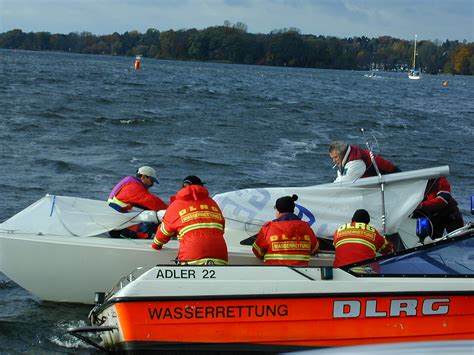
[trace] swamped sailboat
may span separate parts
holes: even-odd
[[[118,279],[136,268],[165,264],[173,265],[178,250],[178,240],[172,240],[160,251],[152,250],[149,240],[114,239],[108,237],[107,232],[114,229],[119,229],[144,221],[156,220],[156,213],[148,211],[136,210],[129,213],[120,213],[108,206],[107,202],[66,196],[47,195],[4,222],[0,226],[0,271],[19,285],[43,300],[61,302],[94,303],[94,292],[110,290]],[[296,213],[310,224],[317,236],[332,244],[331,238],[337,227],[349,220],[356,209],[363,208],[369,211],[374,227],[389,234],[399,232],[408,248],[418,243],[413,222],[408,216],[422,200],[428,179],[446,175],[450,172],[447,166],[437,167],[361,179],[354,182],[334,183],[303,187],[281,187],[238,190],[215,195],[215,199],[222,210],[226,220],[225,237],[229,252],[229,264],[234,265],[250,264],[257,265],[262,263],[253,255],[250,245],[241,245],[242,241],[257,233],[264,222],[274,218],[274,205],[276,198],[295,193],[299,196]],[[312,258],[310,266],[332,265],[333,254],[323,252]]]
[[[322,267],[249,266],[177,266],[161,265],[151,268],[138,270],[121,280],[105,299],[99,294],[97,306],[90,312],[91,327],[71,328],[70,333],[105,351],[176,350],[190,349],[199,350],[283,350],[411,341],[458,340],[474,340],[474,279],[474,226],[470,224],[433,243],[340,268]]]

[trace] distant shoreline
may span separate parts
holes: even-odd
[[[298,29],[286,29],[274,31],[267,35],[247,33],[243,28],[228,26],[217,26],[199,30],[194,29],[162,32],[149,28],[145,34],[135,31],[98,36],[89,32],[62,34],[52,34],[48,32],[25,33],[20,28],[0,34],[0,48],[26,50],[121,56],[132,56],[141,55],[146,58],[233,64],[243,64],[288,67],[368,71],[373,70],[393,72],[406,72],[410,70],[413,50],[413,42],[385,36],[371,39],[365,37],[341,38],[299,34]],[[427,40],[417,42],[417,60],[423,72],[429,74],[441,74],[474,75],[474,43],[465,43],[447,40],[440,45]]]

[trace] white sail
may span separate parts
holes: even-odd
[[[73,236],[85,237],[98,235],[114,229],[121,229],[131,225],[139,223],[143,221],[150,222],[156,222],[156,212],[150,211],[134,210],[128,213],[120,213],[110,207],[106,201],[102,201],[73,197],[51,195],[47,195],[42,198],[9,219],[0,225],[0,230],[12,233],[22,233],[42,235]]]
[[[350,220],[355,210],[362,208],[366,209],[371,217],[371,222],[378,230],[383,230],[381,187],[379,183],[384,182],[385,218],[385,229],[387,234],[396,233],[400,225],[411,213],[422,200],[424,195],[427,179],[449,174],[449,169],[446,165],[441,167],[384,175],[381,180],[377,177],[364,178],[354,182],[326,184],[306,187],[286,187],[247,189],[218,194],[214,198],[222,210],[226,220],[226,229],[245,231],[247,235],[255,234],[264,222],[275,218],[274,204],[277,198],[294,194],[298,195],[295,213],[310,223],[312,228],[319,237],[331,237],[336,229],[343,223]]]

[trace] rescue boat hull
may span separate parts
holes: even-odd
[[[468,224],[438,241],[422,246],[336,268],[329,267],[251,266],[179,266],[159,265],[149,269],[140,269],[122,279],[111,292],[99,300],[89,315],[92,327],[80,330],[98,332],[101,336],[103,349],[112,350],[215,348],[286,350],[290,349],[328,347],[415,341],[431,341],[474,340],[474,281],[474,225]]]
[[[106,345],[116,350],[161,349],[191,347],[195,349],[202,348],[262,349],[283,350],[302,348],[312,348],[409,341],[458,340],[474,340],[473,328],[474,312],[468,312],[474,300],[474,296],[451,293],[440,295],[421,295],[379,294],[358,295],[306,295],[302,297],[293,295],[281,295],[275,298],[242,298],[238,296],[223,299],[135,300],[119,301],[105,311],[109,316],[114,314],[121,337]]]

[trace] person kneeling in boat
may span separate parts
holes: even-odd
[[[450,185],[446,177],[440,177],[428,181],[423,200],[413,213],[411,218],[417,218],[426,217],[431,221],[432,227],[431,239],[437,239],[442,237],[445,229],[449,233],[464,226],[463,216],[459,210],[457,201],[452,197]]]
[[[277,211],[277,218],[264,224],[257,235],[256,239],[252,246],[252,250],[256,257],[263,260],[265,264],[274,265],[307,266],[310,261],[310,256],[315,254],[319,247],[319,243],[313,231],[308,223],[301,220],[298,216],[294,214],[295,202],[299,197],[296,195],[280,197],[276,202],[275,207]]]
[[[377,176],[376,170],[372,162],[369,151],[361,148],[355,145],[350,145],[340,142],[332,142],[329,147],[329,155],[335,165],[334,167],[338,166],[337,177],[333,182],[354,181],[360,178],[375,176]],[[400,169],[391,162],[376,154],[373,156],[379,170],[382,175],[391,173],[400,172]]]
[[[183,180],[182,187],[171,200],[172,201],[165,213],[151,245],[155,249],[159,250],[175,235],[179,241],[179,247],[176,262],[183,265],[227,265],[228,257],[227,247],[224,237],[225,220],[219,206],[209,195],[208,191],[199,177],[193,175],[187,177]]]
[[[338,267],[377,257],[377,253],[384,254],[392,253],[394,250],[392,243],[381,235],[374,227],[369,224],[370,220],[370,214],[364,209],[360,209],[354,212],[351,222],[340,226],[334,234],[335,258],[333,266]],[[373,271],[377,271],[377,265],[371,264]]]
[[[142,166],[136,171],[136,177],[128,176],[122,179],[112,190],[109,195],[108,200],[109,206],[120,212],[125,213],[136,207],[141,209],[157,211],[166,209],[169,206],[157,196],[148,191],[155,184],[159,183],[157,178],[155,169],[148,166]],[[157,223],[151,223],[145,222],[120,230],[114,230],[109,232],[110,236],[114,238],[123,237],[133,239],[146,239],[151,238],[157,227]]]

